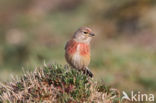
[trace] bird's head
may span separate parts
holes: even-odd
[[[95,35],[92,30],[88,27],[81,27],[74,33],[73,38],[74,40],[78,42],[85,43],[89,44],[92,39]]]

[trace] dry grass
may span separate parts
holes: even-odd
[[[27,103],[34,102],[39,103],[37,102],[52,103],[102,103],[118,103],[119,101],[120,93],[115,89],[105,86],[102,82],[98,83],[92,79],[82,73],[78,72],[78,71],[67,66],[63,66],[55,64],[54,64],[50,66],[45,66],[41,68],[36,68],[34,72],[30,72],[24,73],[24,74],[20,79],[18,78],[13,78],[12,82],[6,83],[0,83],[0,102],[21,103]]]

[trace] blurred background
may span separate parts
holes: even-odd
[[[11,75],[21,75],[22,71],[22,68],[27,71],[29,70],[33,71],[34,68],[38,66],[42,66],[44,62],[49,63],[53,63],[66,64],[64,57],[64,46],[67,40],[71,37],[75,30],[81,26],[88,26],[92,28],[95,32],[96,36],[92,42],[92,58],[91,62],[90,67],[95,75],[95,79],[100,81],[102,79],[106,84],[118,89],[122,91],[122,90],[129,91],[133,90],[140,91],[144,93],[156,93],[156,23],[156,0],[0,0],[0,80],[5,81],[10,80]]]

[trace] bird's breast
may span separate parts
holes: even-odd
[[[70,42],[69,43],[69,44],[67,48],[67,52],[70,54],[74,55],[87,56],[85,55],[90,56],[90,48],[88,44],[75,42],[76,41],[72,41]]]
[[[80,45],[79,49],[80,55],[85,56],[85,55],[89,55],[90,57],[90,48],[88,44],[82,44],[84,43],[80,44],[78,45]]]
[[[74,41],[75,42],[71,41],[69,42],[68,43],[66,50],[66,58],[68,62],[76,68],[80,69],[86,66],[88,66],[88,65],[90,61],[90,49],[88,44],[80,43],[78,43]]]

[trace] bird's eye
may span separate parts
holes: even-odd
[[[88,34],[88,32],[84,32],[84,34]]]

